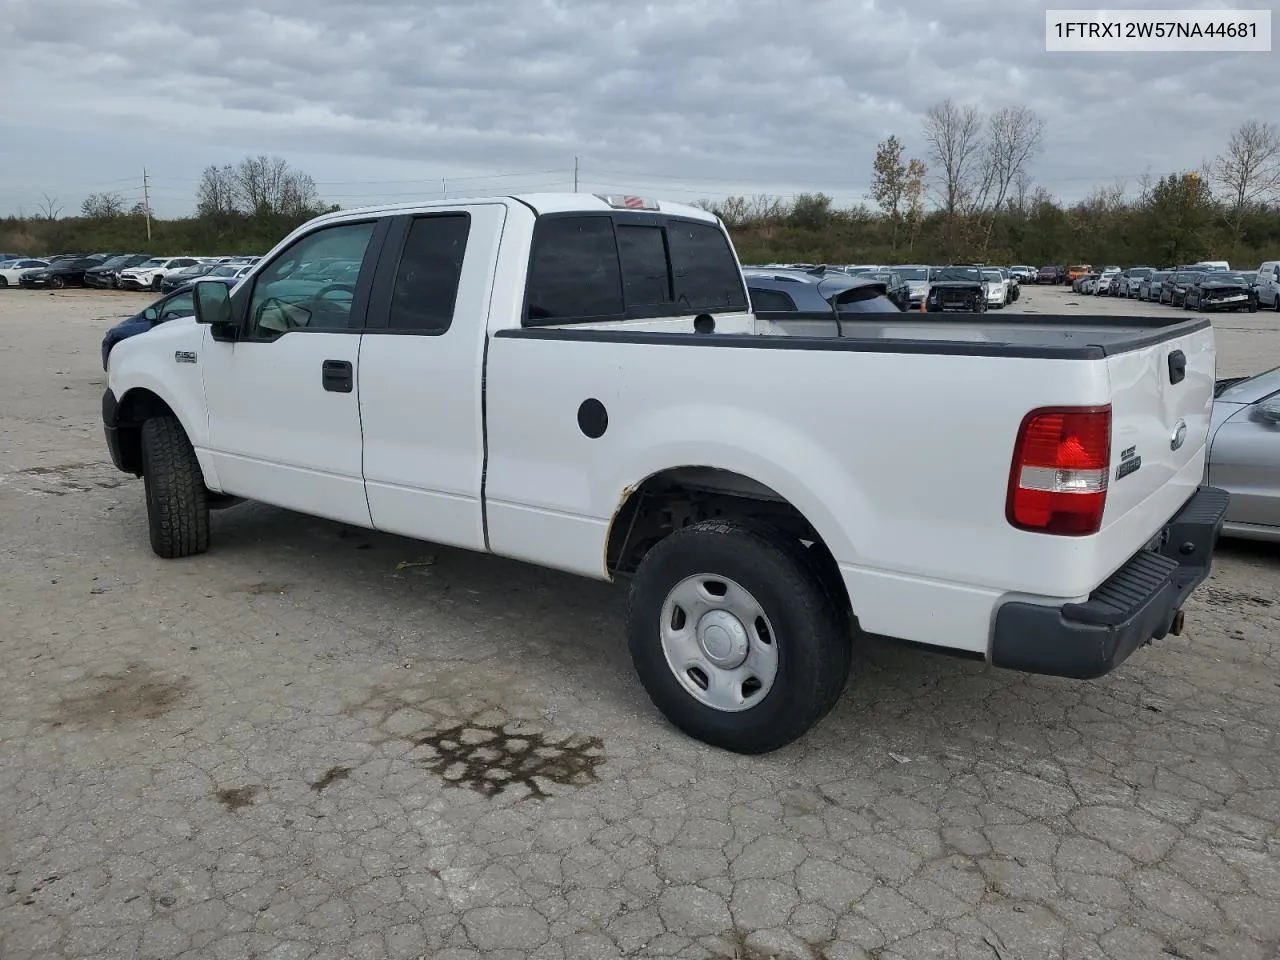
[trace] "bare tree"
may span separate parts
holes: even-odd
[[[1034,184],[1031,175],[1025,170],[1020,170],[1013,178],[1011,204],[1014,212],[1020,217],[1025,217],[1028,209],[1028,201]]]
[[[63,208],[56,197],[50,197],[46,192],[42,196],[42,200],[39,206],[40,216],[44,219],[52,221],[58,219],[61,215]]]
[[[1280,196],[1280,134],[1274,124],[1252,120],[1243,124],[1232,134],[1225,151],[1208,164],[1208,175],[1219,187],[1225,201],[1227,221],[1231,231],[1234,252],[1242,235],[1244,218],[1251,208]]]
[[[982,126],[978,110],[971,106],[960,107],[949,98],[930,108],[926,115],[924,134],[934,166],[934,184],[940,195],[945,216],[947,256],[953,255],[956,241],[955,229],[957,216],[973,196],[980,167]]]
[[[748,216],[750,220],[774,223],[784,218],[787,214],[787,207],[780,198],[762,194],[757,194],[748,201]]]
[[[125,210],[125,198],[117,192],[107,192],[105,193],[92,193],[86,197],[81,206],[81,217],[96,219],[111,219],[121,216]]]
[[[989,244],[997,213],[1003,209],[1010,190],[1019,174],[1024,172],[1028,162],[1041,148],[1045,123],[1029,108],[1021,105],[1001,108],[989,117],[982,149],[981,166],[981,186],[973,200],[974,211],[986,209],[987,217],[983,246],[985,250]]]
[[[283,158],[262,156],[248,157],[230,171],[230,178],[238,208],[251,215],[262,214],[275,214],[293,217],[304,216],[319,208],[320,201],[314,180],[308,175],[292,168]]]
[[[202,172],[197,191],[197,215],[203,217],[225,216],[236,212],[237,201],[235,169],[229,165],[218,166],[210,165]]]

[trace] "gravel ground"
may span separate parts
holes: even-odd
[[[871,646],[837,710],[802,743],[764,758],[733,757],[685,739],[661,721],[632,677],[621,633],[621,590],[514,563],[364,532],[252,504],[215,515],[213,551],[192,561],[162,562],[148,551],[141,483],[111,468],[100,431],[100,332],[151,298],[102,292],[0,291],[0,798],[0,958],[381,958],[601,960],[611,957],[1035,960],[1258,959],[1280,956],[1280,605],[1280,551],[1224,543],[1212,578],[1190,602],[1187,634],[1145,647],[1113,675],[1090,684],[1029,677],[889,646]],[[1280,362],[1280,315],[1219,318],[1220,374],[1249,373]],[[1134,313],[1168,309],[1033,288],[1009,312]]]

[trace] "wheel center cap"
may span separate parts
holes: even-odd
[[[736,616],[724,610],[712,610],[702,616],[697,626],[697,638],[702,653],[711,664],[724,669],[734,669],[745,663],[749,650],[749,638],[746,628]]]

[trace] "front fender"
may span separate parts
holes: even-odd
[[[144,333],[127,338],[114,346],[109,356],[108,386],[119,404],[124,405],[129,392],[141,389],[153,393],[167,404],[181,423],[197,452],[208,445],[208,420],[203,379],[199,361],[206,330],[195,324],[194,318],[180,318],[168,321]]]

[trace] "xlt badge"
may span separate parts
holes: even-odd
[[[1135,472],[1141,468],[1142,462],[1141,457],[1136,455],[1136,447],[1129,447],[1121,452],[1121,462],[1116,471],[1115,477],[1117,481]]]

